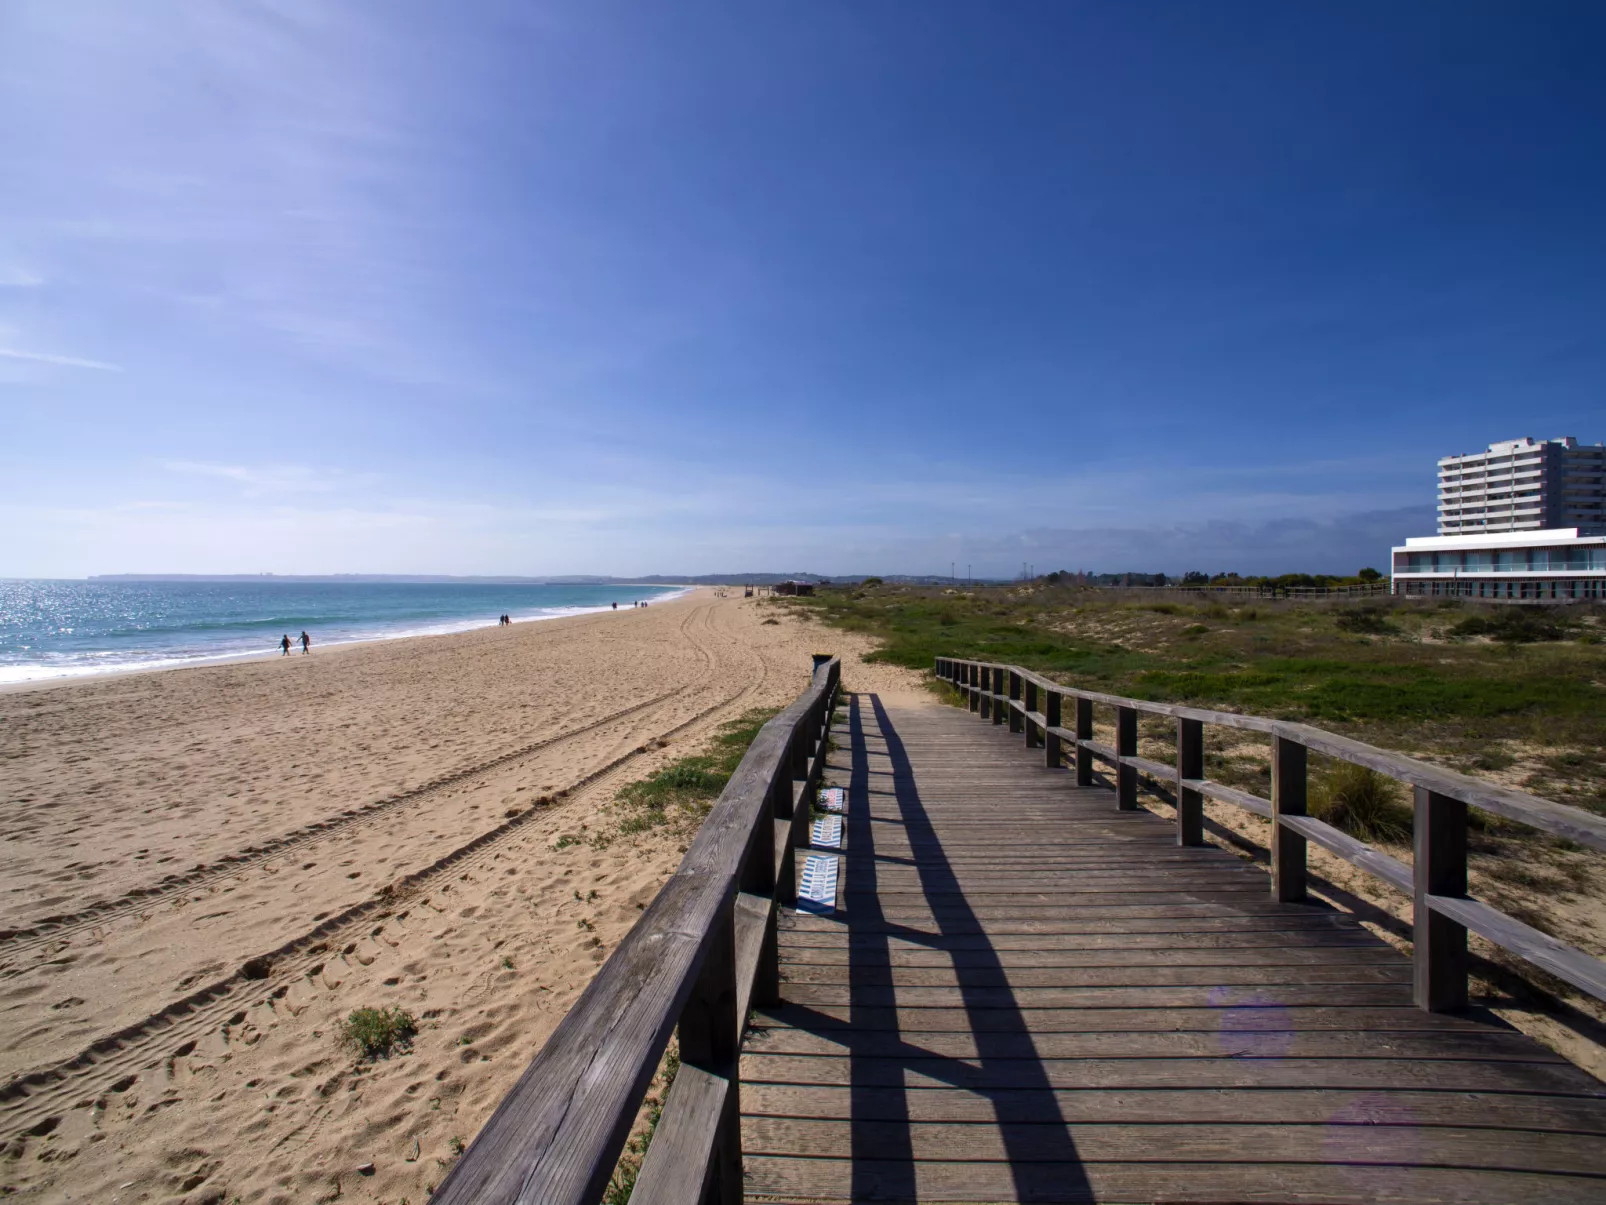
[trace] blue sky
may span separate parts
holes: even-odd
[[[152,571],[615,573],[775,570],[1012,573],[1020,568],[1352,570],[1431,525],[1433,460],[1513,435],[1606,437],[1606,7],[1595,3],[984,3],[502,4],[9,0],[0,19],[0,576]]]

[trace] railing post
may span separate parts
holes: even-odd
[[[733,908],[727,902],[719,925],[709,935],[709,945],[696,985],[681,1014],[678,1029],[681,1064],[728,1081],[701,1199],[707,1205],[741,1205],[744,1195],[738,1071],[741,1019],[736,1016],[737,999]]]
[[[973,713],[979,712],[981,701],[981,686],[980,669],[977,664],[971,663],[966,668],[966,677],[969,699],[969,710]]]
[[[991,718],[995,725],[1003,724],[1009,717],[1009,709],[1007,704],[1008,690],[1006,671],[996,665],[992,670],[992,681],[993,693]]]
[[[1419,1007],[1431,1011],[1444,1011],[1467,1006],[1467,932],[1465,927],[1429,908],[1428,895],[1464,897],[1467,889],[1467,811],[1464,803],[1417,786],[1414,793],[1414,1001]]]
[[[795,851],[795,821],[792,782],[785,773],[779,773],[771,784],[768,807],[778,829],[783,823],[788,834],[784,856],[780,857],[775,870],[776,880],[775,895],[777,906],[796,907],[797,883]]]
[[[1061,737],[1049,729],[1063,727],[1062,708],[1063,696],[1059,691],[1045,690],[1044,712],[1046,724],[1044,732],[1045,760],[1048,767],[1056,769],[1061,767],[1063,755]]]
[[[1203,844],[1203,795],[1198,791],[1184,786],[1184,779],[1200,779],[1204,777],[1203,721],[1179,718],[1177,722],[1177,839],[1180,846],[1198,846]]]
[[[1118,759],[1136,756],[1138,751],[1138,716],[1135,708],[1117,707],[1116,751]],[[1138,771],[1136,767],[1119,760],[1117,767],[1117,802],[1119,810],[1135,810],[1138,806]]]
[[[1031,713],[1040,712],[1039,693],[1037,685],[1029,680],[1023,680],[1023,705],[1028,717]],[[1023,717],[1026,745],[1028,749],[1037,747],[1040,742],[1036,724],[1030,718]]]
[[[788,747],[788,762],[790,769],[790,777],[794,780],[807,779],[812,749],[812,735],[808,730],[808,723],[797,724],[793,729]]]
[[[1273,896],[1280,902],[1298,902],[1306,899],[1306,870],[1307,844],[1306,837],[1279,823],[1281,815],[1305,815],[1307,807],[1307,751],[1305,745],[1275,734],[1272,739],[1272,793],[1273,831],[1271,839],[1271,871]]]
[[[1091,740],[1093,735],[1093,705],[1091,700],[1077,696],[1075,703],[1075,734],[1078,742]],[[1091,786],[1093,782],[1092,758],[1088,750],[1079,743],[1075,751],[1076,763],[1076,785],[1081,786]]]
[[[778,916],[782,901],[782,869],[776,858],[776,812],[773,791],[763,801],[758,824],[741,870],[740,890],[771,899],[750,996],[752,1005],[765,1006],[780,1003],[780,981],[778,946]],[[795,858],[789,856],[782,860],[791,873],[788,882],[795,881]]]
[[[979,670],[980,716],[984,719],[991,719],[993,715],[993,678],[994,672],[991,667],[983,665]]]

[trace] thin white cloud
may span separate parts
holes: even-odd
[[[157,462],[161,468],[172,473],[221,479],[235,482],[246,488],[247,494],[325,492],[345,488],[357,483],[357,479],[338,472],[323,471],[302,465],[249,465],[179,460]]]
[[[98,360],[47,353],[25,351],[18,349],[0,348],[0,357],[70,367],[112,372],[124,372],[123,366]]]
[[[28,288],[37,287],[45,283],[44,278],[23,268],[13,267],[9,268],[0,268],[0,288]]]

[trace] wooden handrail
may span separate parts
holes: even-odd
[[[778,908],[796,904],[795,851],[807,842],[810,802],[824,768],[830,722],[840,684],[840,660],[817,658],[811,686],[793,703],[763,726],[693,840],[679,868],[617,947],[431,1198],[433,1205],[596,1204],[603,1196],[670,1036],[679,1028],[681,1066],[636,1183],[633,1199],[639,1203],[740,1202],[742,1195],[737,1059],[748,1005],[775,1003],[779,990],[776,927]]]
[[[1202,805],[1207,798],[1241,807],[1273,821],[1271,848],[1272,890],[1280,901],[1304,900],[1308,840],[1413,897],[1415,997],[1418,1006],[1435,1011],[1465,1006],[1468,928],[1600,1000],[1606,1000],[1606,964],[1467,896],[1466,807],[1471,806],[1606,851],[1606,820],[1575,808],[1499,786],[1303,724],[1129,698],[1071,687],[1015,666],[939,656],[935,674],[965,695],[971,712],[1025,734],[1028,747],[1044,746],[1050,767],[1074,760],[1077,785],[1090,785],[1095,759],[1115,767],[1117,807],[1134,808],[1140,774],[1175,787],[1179,845],[1202,845]],[[1368,768],[1405,783],[1413,789],[1414,864],[1410,867],[1306,813],[1306,753],[1310,750]],[[1203,725],[1264,733],[1272,738],[1273,792],[1269,800],[1203,777]],[[1175,767],[1138,756],[1136,722],[1139,713],[1173,718],[1179,725]],[[1115,746],[1093,741],[1093,706],[1115,709],[1117,740]],[[1074,727],[1063,727],[1066,701],[1074,703]]]

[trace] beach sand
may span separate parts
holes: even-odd
[[[846,685],[906,701],[929,699],[911,673],[863,662],[870,640],[813,626],[783,607],[702,590],[669,604],[449,635],[316,650],[311,655],[45,685],[0,694],[5,836],[0,861],[0,1193],[38,1201],[423,1201],[680,859],[683,839],[655,832],[596,848],[590,839],[617,823],[607,806],[620,786],[696,749],[718,725],[754,707],[786,705],[807,685],[813,650],[843,653]],[[356,1007],[404,1006],[421,1024],[410,1053],[361,1065],[338,1044],[339,1023]]]

